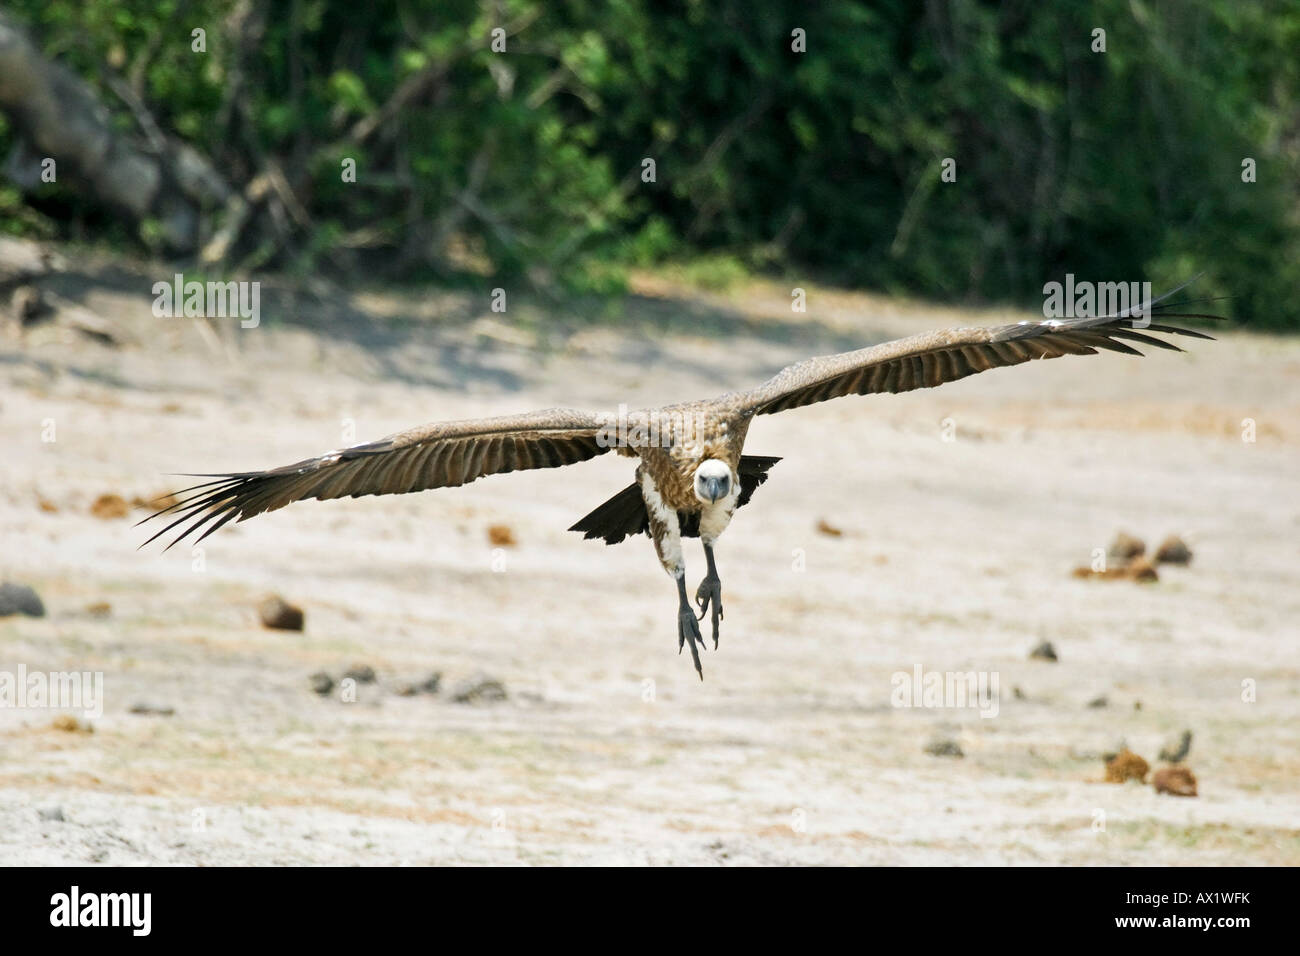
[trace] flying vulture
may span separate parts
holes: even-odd
[[[381,439],[265,471],[194,476],[214,479],[176,493],[179,501],[144,520],[170,514],[175,519],[146,542],[193,518],[171,544],[201,530],[200,540],[233,519],[242,520],[302,500],[396,494],[463,485],[484,476],[575,464],[610,451],[636,459],[635,481],[568,529],[613,545],[640,533],[649,533],[664,569],[675,580],[679,605],[677,623],[679,653],[688,642],[696,671],[703,677],[698,650],[705,645],[698,622],[711,611],[712,638],[716,650],[723,611],[714,547],[736,510],[747,503],[779,458],[743,455],[746,434],[753,418],[841,397],[929,388],[994,368],[1065,355],[1092,355],[1101,349],[1142,356],[1129,342],[1182,352],[1161,334],[1212,339],[1204,333],[1160,323],[1169,318],[1219,318],[1180,311],[1162,302],[1170,293],[1134,309],[1105,316],[1027,321],[996,327],[972,327],[924,333],[850,352],[812,358],[790,366],[757,387],[705,400],[631,412],[618,419],[562,408],[502,417],[423,425]],[[700,537],[708,570],[695,595],[698,619],[688,598],[681,538]]]

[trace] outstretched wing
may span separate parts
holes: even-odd
[[[233,519],[242,520],[302,500],[396,494],[463,485],[484,476],[522,470],[558,467],[590,459],[608,450],[608,442],[597,441],[601,423],[594,415],[569,409],[552,409],[523,415],[427,425],[404,431],[379,441],[347,448],[267,471],[195,476],[215,479],[175,493],[181,501],[143,520],[172,515],[174,520],[152,536],[145,545],[180,524],[193,519],[168,546],[203,528],[199,541]]]
[[[787,367],[767,382],[738,396],[743,407],[755,414],[769,414],[842,396],[904,391],[932,387],[995,368],[1068,354],[1091,355],[1102,349],[1142,356],[1128,341],[1175,351],[1183,351],[1159,335],[1179,335],[1212,340],[1204,333],[1163,323],[1170,318],[1217,318],[1221,317],[1181,311],[1158,303],[1184,288],[1185,284],[1144,306],[1151,312],[1147,320],[1133,318],[1139,307],[1111,316],[1030,321],[995,327],[974,327],[924,333],[860,350],[813,358]]]

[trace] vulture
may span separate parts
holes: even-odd
[[[265,471],[190,475],[210,479],[176,493],[177,502],[144,519],[173,518],[144,544],[187,522],[168,547],[198,531],[200,541],[233,519],[243,520],[302,500],[398,494],[460,486],[488,475],[572,465],[609,452],[636,459],[635,480],[568,529],[612,545],[644,532],[652,538],[659,560],[676,585],[678,651],[689,645],[695,669],[703,679],[699,652],[705,645],[699,624],[710,613],[713,645],[717,649],[723,605],[714,548],[736,511],[748,502],[779,458],[743,454],[746,436],[752,419],[841,397],[929,388],[996,368],[1067,355],[1094,355],[1099,349],[1142,356],[1132,343],[1182,352],[1164,335],[1213,339],[1205,333],[1164,323],[1169,318],[1221,318],[1179,310],[1163,301],[1186,285],[1129,310],[1103,316],[1027,321],[993,327],[969,327],[923,333],[853,351],[813,358],[791,365],[756,387],[704,400],[624,413],[616,418],[563,407],[510,416],[422,425],[379,439]],[[695,594],[695,609],[688,598],[682,538],[700,538],[707,571]]]

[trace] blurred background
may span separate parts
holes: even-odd
[[[375,2],[365,12],[332,2],[54,2],[7,2],[6,29],[25,26],[37,52],[25,57],[8,44],[0,143],[10,180],[0,194],[0,228],[11,233],[113,243],[136,252],[195,254],[214,266],[318,272],[406,281],[522,276],[550,290],[624,292],[629,269],[680,261],[711,284],[792,270],[838,284],[962,302],[1036,303],[1045,277],[1065,273],[1170,279],[1206,271],[1199,294],[1232,294],[1234,315],[1257,326],[1295,326],[1300,285],[1300,6],[1291,0],[1038,4],[1030,2],[680,3]],[[22,98],[56,76],[17,82],[16,71],[49,59],[72,73],[50,114]],[[60,181],[43,184],[26,158],[33,139],[66,146]],[[120,161],[118,180],[77,168],[98,166],[105,148]],[[944,158],[956,160],[956,183],[939,181]],[[355,162],[355,183],[339,175],[344,161]]]
[[[1189,864],[1300,863],[1300,670],[1296,669],[1300,320],[1300,4],[1290,0],[790,3],[234,0],[4,2],[0,19],[0,861],[24,863],[842,863]],[[676,651],[673,589],[644,538],[609,549],[563,530],[631,480],[625,460],[499,478],[423,495],[297,505],[161,555],[135,524],[188,473],[267,468],[425,423],[567,405],[602,410],[693,399],[755,384],[793,361],[938,328],[1041,316],[1045,284],[1069,274],[1092,281],[1151,281],[1157,292],[1201,273],[1182,298],[1225,318],[1183,355],[1071,357],[978,376],[931,391],[833,402],[756,423],[746,452],[784,458],[718,546],[728,619],[701,683]],[[158,314],[155,286],[183,279],[256,284],[260,316]],[[900,705],[897,684],[929,672],[995,676],[994,714],[954,702]],[[101,675],[101,707],[6,701],[20,673]]]

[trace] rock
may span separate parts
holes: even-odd
[[[1159,760],[1172,764],[1180,763],[1189,755],[1193,735],[1191,729],[1184,729],[1176,745],[1171,742],[1161,749],[1159,756]]]
[[[375,670],[368,665],[356,664],[345,672],[343,676],[346,679],[351,679],[360,684],[365,684],[374,683],[377,678]]]
[[[166,706],[159,706],[142,702],[137,702],[130,707],[129,711],[131,714],[142,715],[173,716],[175,712],[174,708]]]
[[[463,703],[495,702],[505,700],[507,695],[504,685],[501,681],[483,674],[478,674],[457,684],[451,692],[452,702]]]
[[[1108,698],[1106,695],[1102,695],[1091,700],[1087,704],[1087,708],[1095,709],[1106,708],[1109,704]]]
[[[424,681],[420,683],[402,684],[396,692],[401,696],[415,696],[421,693],[437,694],[439,690],[441,681],[441,672],[435,672]]]
[[[840,537],[844,534],[841,529],[832,525],[823,519],[819,519],[816,526],[816,530],[821,534],[832,537]]]
[[[1158,581],[1158,575],[1153,564],[1144,558],[1139,557],[1126,564],[1098,571],[1086,566],[1079,566],[1073,569],[1071,576],[1082,579],[1117,580]]]
[[[1126,567],[1124,576],[1131,580],[1142,582],[1154,582],[1159,580],[1155,566],[1149,561],[1143,558],[1137,558]]]
[[[488,537],[491,544],[495,547],[513,547],[517,546],[517,540],[512,530],[509,526],[501,524],[495,524],[488,527]]]
[[[933,756],[961,758],[965,756],[959,743],[951,738],[936,738],[925,746],[924,752]]]
[[[1037,646],[1030,652],[1029,657],[1033,659],[1045,660],[1055,662],[1059,659],[1052,644],[1048,641],[1044,641]]]
[[[43,821],[62,822],[66,822],[65,816],[61,807],[55,805],[54,807],[42,808],[38,809],[38,813],[39,819]]]
[[[1112,567],[1097,571],[1087,566],[1078,566],[1072,572],[1073,577],[1084,579],[1119,580],[1125,579],[1129,576],[1127,567]]]
[[[1147,762],[1140,756],[1127,749],[1123,749],[1106,763],[1105,778],[1106,782],[1117,783],[1123,783],[1130,779],[1135,779],[1144,783],[1150,768]]]
[[[52,729],[63,732],[74,733],[84,733],[88,734],[93,732],[93,727],[89,724],[80,720],[73,715],[60,715],[53,720],[51,724]]]
[[[37,594],[31,587],[11,582],[5,582],[0,585],[0,617],[21,614],[33,617],[45,617],[45,607]]]
[[[1155,562],[1183,565],[1189,564],[1193,556],[1190,549],[1181,538],[1175,535],[1171,535],[1164,540],[1157,549],[1155,556]]]
[[[103,493],[92,504],[90,511],[92,515],[102,520],[112,520],[126,517],[129,513],[129,505],[122,496],[112,493]]]
[[[322,672],[316,672],[308,678],[313,692],[319,695],[324,696],[330,694],[336,684],[333,679],[328,673]]]
[[[1145,553],[1145,545],[1142,540],[1121,531],[1116,536],[1108,548],[1108,557],[1120,563],[1125,563]]]
[[[1197,797],[1197,782],[1195,777],[1189,769],[1183,766],[1163,767],[1155,772],[1152,783],[1156,792],[1178,796]]]
[[[285,630],[302,631],[304,626],[304,613],[299,607],[289,604],[277,595],[273,595],[264,599],[259,606],[259,614],[263,625],[268,628]]]

